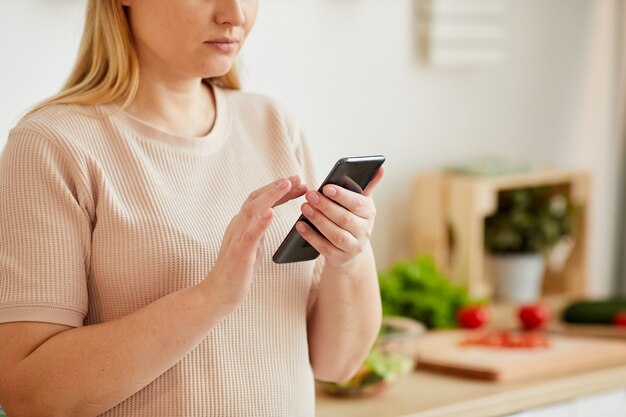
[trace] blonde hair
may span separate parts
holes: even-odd
[[[36,105],[28,111],[27,116],[49,105],[56,104],[82,104],[91,105],[116,102],[121,102],[121,109],[126,108],[135,97],[139,83],[139,66],[136,52],[132,40],[132,36],[124,6],[122,6],[120,0],[88,0],[85,24],[77,59],[70,75],[60,92]],[[205,79],[205,81],[226,88],[241,89],[239,77],[235,66],[224,76]]]

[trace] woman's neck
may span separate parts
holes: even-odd
[[[216,113],[215,100],[212,89],[199,78],[195,79],[184,79],[171,76],[167,77],[157,73],[144,65],[140,71],[140,81],[137,93],[133,101],[125,110],[135,117],[158,128],[178,136],[191,137],[205,136],[213,127]]]

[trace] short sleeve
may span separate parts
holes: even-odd
[[[62,324],[75,327],[82,325],[87,312],[87,273],[89,266],[91,234],[91,221],[85,206],[85,182],[79,167],[65,146],[35,131],[17,128],[12,130],[0,155],[0,322],[32,321]]]

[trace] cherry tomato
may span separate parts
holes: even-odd
[[[534,329],[538,329],[546,325],[549,321],[551,317],[551,311],[547,305],[539,303],[538,303],[521,306],[518,312],[518,316],[524,328],[528,330]]]
[[[465,307],[460,309],[457,314],[457,320],[459,325],[464,328],[469,329],[473,329],[478,328],[484,325],[489,319],[488,311],[485,307],[479,306],[471,306],[469,307]]]
[[[613,318],[613,324],[620,327],[626,327],[626,311],[618,311]]]

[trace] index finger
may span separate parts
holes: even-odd
[[[259,211],[261,212],[273,207],[278,202],[286,195],[288,194],[292,187],[292,182],[283,178],[267,185],[253,192],[248,198],[245,203],[253,212]]]
[[[281,178],[258,189],[257,189],[250,193],[246,201],[250,202],[256,199],[260,195],[265,192],[269,190],[277,184],[278,184],[286,178]],[[295,175],[286,179],[291,182],[294,187],[299,185],[302,182],[299,176]]]
[[[293,185],[289,192],[273,205],[273,207],[276,207],[294,199],[300,197],[305,194],[308,189],[306,184],[302,183],[297,186]]]

